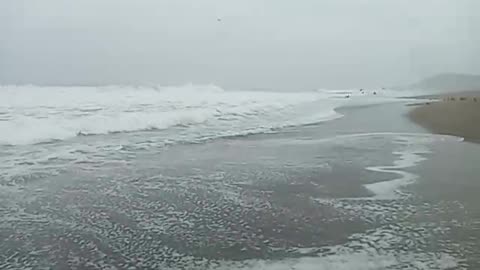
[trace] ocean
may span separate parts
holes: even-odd
[[[469,152],[474,160],[480,147],[457,137],[431,134],[409,121],[405,115],[414,92],[385,89],[358,89],[291,92],[226,90],[214,85],[155,86],[51,87],[26,85],[0,87],[0,269],[299,269],[475,269],[479,258],[480,216],[474,200],[464,198],[461,193],[472,187],[476,173],[474,168],[457,183],[458,192],[445,196],[435,188],[440,183],[450,189],[456,176],[438,172],[462,166],[462,160],[445,162],[449,154]],[[439,170],[434,165],[443,164]]]

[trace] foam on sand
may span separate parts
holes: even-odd
[[[275,262],[261,261],[255,261],[249,262],[242,266],[229,265],[213,268],[212,270],[266,270],[349,270],[353,269],[358,270],[382,270],[392,268],[403,264],[408,265],[404,261],[411,260],[415,260],[416,256],[423,256],[412,254],[404,255],[400,257],[392,254],[388,255],[371,255],[373,254],[363,253],[346,255],[331,255],[323,257],[306,257],[298,259],[293,259]],[[446,254],[439,255],[423,255],[431,258],[430,262],[413,261],[411,268],[402,268],[405,269],[432,270],[452,269],[458,266],[457,260],[451,256]]]
[[[423,239],[413,239],[408,233],[413,228],[403,228],[395,226],[389,226],[362,233],[352,235],[345,244],[329,246],[306,248],[298,248],[290,251],[297,255],[291,258],[276,260],[262,260],[228,261],[222,261],[214,262],[213,266],[205,267],[203,269],[216,270],[310,270],[348,270],[352,269],[363,270],[404,269],[433,270],[453,269],[459,267],[462,261],[458,259],[452,254],[440,252],[440,253],[416,251],[409,251],[399,252],[395,251],[397,245],[404,245],[410,241],[420,241]],[[428,234],[430,230],[423,230],[424,234]],[[199,262],[195,262],[196,266],[199,267]],[[420,238],[426,237],[426,235],[421,235]],[[191,264],[185,261],[185,265]]]
[[[320,139],[301,142],[297,141],[293,143],[325,143],[329,142],[334,143],[343,143],[346,141],[357,141],[361,139],[368,139],[374,137],[392,137],[392,139],[398,146],[397,150],[392,153],[396,158],[392,165],[379,165],[366,167],[365,169],[370,171],[394,174],[397,176],[390,180],[368,184],[363,186],[372,192],[373,196],[360,198],[345,198],[353,200],[392,200],[397,199],[405,195],[401,191],[402,188],[415,182],[419,176],[403,170],[417,165],[422,161],[426,160],[425,155],[430,153],[428,145],[436,141],[450,141],[461,142],[464,138],[446,135],[440,135],[417,133],[402,133],[380,132],[378,133],[363,133],[343,135]]]
[[[413,150],[406,149],[402,151],[394,152],[393,154],[399,157],[392,166],[373,166],[365,168],[371,171],[391,173],[398,175],[398,178],[388,181],[379,182],[365,185],[363,185],[375,195],[371,199],[395,199],[401,193],[400,191],[401,187],[414,183],[418,176],[412,173],[402,170],[416,165],[426,159],[421,156],[422,154],[430,153],[426,150],[417,149]]]
[[[404,195],[401,191],[402,187],[412,184],[418,177],[418,175],[403,170],[414,166],[427,159],[423,156],[429,153],[428,145],[438,140],[452,140],[461,141],[464,139],[458,137],[439,135],[432,135],[428,134],[420,135],[397,134],[395,141],[399,146],[398,150],[391,153],[398,158],[394,160],[393,165],[383,166],[372,166],[365,168],[371,171],[395,174],[397,177],[391,180],[363,185],[375,195],[368,199],[391,200],[396,199]]]
[[[303,143],[334,142],[342,144],[347,140],[369,139],[373,136],[390,137],[398,147],[392,154],[396,157],[392,165],[370,166],[366,170],[393,174],[392,180],[365,185],[374,195],[370,197],[358,198],[328,199],[316,198],[312,200],[322,204],[334,207],[349,217],[358,217],[366,222],[377,221],[380,216],[384,219],[384,224],[373,230],[362,233],[351,235],[345,244],[335,246],[304,248],[299,248],[294,251],[299,257],[275,261],[259,260],[253,260],[242,262],[225,262],[219,266],[210,269],[221,270],[227,269],[246,270],[260,269],[269,270],[314,270],[346,269],[372,270],[395,269],[418,269],[422,270],[449,269],[462,269],[461,254],[456,254],[452,252],[455,248],[445,246],[445,251],[432,252],[422,251],[428,240],[434,238],[432,226],[439,226],[430,224],[390,223],[400,216],[414,214],[416,211],[414,206],[401,207],[399,199],[406,195],[401,191],[404,186],[414,183],[418,176],[404,170],[418,164],[426,159],[425,155],[430,154],[429,145],[437,141],[462,141],[459,137],[410,133],[365,133],[336,136],[324,139],[303,141]]]

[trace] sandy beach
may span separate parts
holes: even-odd
[[[465,138],[465,140],[478,142],[480,139],[480,126],[478,125],[480,118],[480,92],[477,91],[476,94],[471,93],[467,96],[457,95],[447,95],[440,97],[441,101],[429,102],[416,106],[409,114],[410,118],[416,123],[426,128],[434,133],[459,136]]]

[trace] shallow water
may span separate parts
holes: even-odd
[[[68,268],[93,269],[391,269],[475,269],[479,256],[478,230],[479,216],[473,206],[474,198],[466,199],[461,195],[467,191],[478,190],[472,177],[477,173],[474,166],[467,166],[468,172],[461,170],[461,160],[467,156],[469,160],[478,158],[477,146],[464,143],[458,138],[427,134],[404,117],[407,108],[402,103],[340,110],[346,117],[314,125],[287,127],[270,134],[224,138],[194,143],[159,144],[157,130],[78,137],[34,145],[2,146],[1,156],[2,162],[0,197],[0,269],[64,269]],[[454,185],[458,191],[452,194],[438,187],[449,182],[445,177],[466,179]],[[448,156],[455,152],[459,163],[448,163]],[[435,169],[436,164],[443,166],[444,172]],[[458,169],[447,175],[448,168]]]

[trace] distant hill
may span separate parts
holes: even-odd
[[[441,74],[427,78],[411,86],[414,88],[430,90],[449,91],[455,92],[460,91],[480,90],[480,75],[461,74],[449,73]]]

